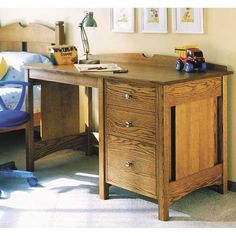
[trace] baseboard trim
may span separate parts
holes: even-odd
[[[231,191],[236,192],[236,182],[230,181],[228,181],[228,189]]]

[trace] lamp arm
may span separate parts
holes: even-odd
[[[90,51],[90,49],[87,35],[84,28],[83,23],[86,17],[85,17],[82,22],[81,22],[79,26],[81,29],[81,37],[84,51],[86,56],[86,60],[88,60],[88,55]]]
[[[80,24],[81,25],[83,26],[84,23],[88,17],[88,13],[86,13],[85,17],[83,19]]]

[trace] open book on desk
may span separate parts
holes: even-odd
[[[120,67],[116,65],[118,64],[74,64],[74,65],[78,71],[83,72],[98,72],[100,71],[105,72],[103,71],[111,72],[121,70],[123,69]]]

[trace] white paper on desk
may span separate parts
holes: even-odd
[[[107,72],[112,71],[121,70],[122,68],[118,66],[116,65],[118,64],[74,64],[74,65],[78,71],[83,72],[90,72],[109,71]]]

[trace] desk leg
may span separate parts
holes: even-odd
[[[103,79],[99,79],[98,84],[98,95],[99,105],[98,103],[99,109],[99,195],[101,199],[107,199],[109,195],[109,186],[106,182],[105,170],[106,168],[105,155],[105,134],[104,130],[105,128],[104,113],[105,115],[104,108],[104,83]]]
[[[222,147],[222,152],[223,170],[223,182],[222,193],[224,194],[228,192],[228,173],[227,175],[228,169],[227,150],[227,76],[224,76],[223,79],[223,104],[222,115],[223,131],[222,135],[223,139]]]
[[[34,129],[33,104],[33,85],[28,86],[28,90],[26,100],[26,110],[30,115],[30,121],[27,123],[26,128],[26,136],[25,134],[26,140],[26,169],[29,171],[34,171],[34,159],[33,155],[34,151]],[[29,71],[27,70],[25,70],[25,80],[29,82],[30,82],[29,75]]]
[[[171,124],[170,119],[171,119],[170,112],[170,107],[164,105],[163,98],[163,87],[159,86],[157,96],[158,105],[157,110],[158,111],[157,120],[158,141],[157,160],[158,160],[157,167],[158,179],[157,183],[158,183],[157,187],[158,191],[158,216],[159,220],[165,221],[169,221],[169,199],[168,195],[169,187],[170,155],[171,146],[170,137],[171,128],[170,125]]]
[[[91,155],[92,153],[93,144],[91,136],[92,134],[91,135],[92,128],[91,130],[92,120],[92,88],[90,87],[86,87],[86,91],[88,100],[88,114],[87,131],[86,129],[87,137],[87,144],[86,155]]]

